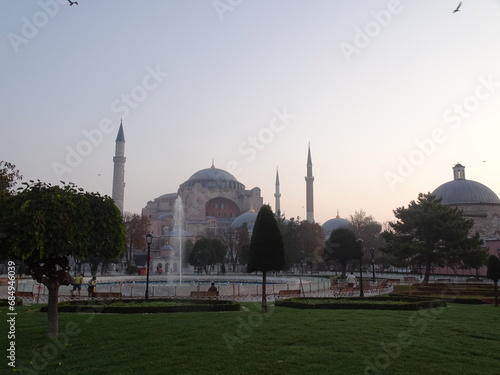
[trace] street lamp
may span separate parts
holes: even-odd
[[[370,249],[372,264],[372,281],[375,282],[375,264],[374,260],[375,250],[372,246]]]
[[[363,249],[363,241],[361,238],[356,241],[356,242],[359,248],[360,253],[359,257],[360,271],[360,297],[364,297],[363,284],[362,267]]]
[[[148,289],[149,287],[149,283],[150,263],[150,249],[153,239],[153,235],[150,233],[149,233],[144,237],[146,237],[147,249],[148,249],[147,254],[147,275],[146,284],[145,299],[148,299],[149,297]]]

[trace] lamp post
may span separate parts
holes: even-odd
[[[153,237],[154,236],[150,233],[149,233],[144,237],[146,237],[147,249],[147,273],[146,284],[145,299],[148,299],[149,297],[149,283],[150,263],[150,248],[152,243]]]
[[[363,249],[363,241],[361,238],[356,241],[356,242],[359,248],[360,253],[359,257],[360,271],[360,297],[364,297],[363,284],[362,267]]]
[[[375,282],[375,264],[374,260],[375,250],[372,246],[370,249],[372,264],[372,281]]]

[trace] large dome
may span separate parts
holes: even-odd
[[[210,180],[218,180],[237,181],[235,177],[228,172],[214,167],[203,169],[193,174],[187,181]]]
[[[181,184],[181,188],[187,187],[191,187],[198,183],[202,185],[203,188],[214,189],[223,189],[244,190],[245,186],[236,180],[236,179],[233,175],[226,171],[218,168],[215,168],[213,164],[212,167],[200,170],[196,172],[185,182]]]
[[[472,204],[500,204],[500,200],[496,194],[488,187],[478,182],[465,179],[464,170],[464,166],[458,164],[453,167],[454,173],[454,180],[448,182],[443,184],[433,191],[433,195],[443,198],[442,199],[441,203],[447,205]]]

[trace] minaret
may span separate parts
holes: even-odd
[[[314,209],[313,188],[313,184],[314,178],[312,174],[312,162],[310,148],[310,143],[308,146],[307,173],[307,176],[305,177],[306,185],[306,219],[310,222],[314,222]]]
[[[114,166],[113,175],[113,179],[112,198],[122,214],[123,214],[124,193],[125,181],[124,183],[125,165],[125,141],[122,123],[121,121],[120,126],[116,140],[115,152],[115,156],[113,158]]]
[[[281,196],[280,191],[280,187],[278,170],[277,168],[276,174],[275,193],[274,195],[275,199],[275,213],[278,217],[281,215],[280,208],[280,198]]]

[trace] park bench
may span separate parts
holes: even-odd
[[[17,291],[15,294],[16,296],[21,297],[33,297],[33,292],[25,291]]]
[[[418,283],[419,281],[414,277],[404,277],[404,282],[409,283]]]
[[[95,295],[96,298],[122,298],[122,293],[120,292],[96,292]]]
[[[451,283],[451,279],[447,278],[443,278],[435,280],[438,282]]]
[[[215,297],[219,295],[218,291],[191,291],[190,293],[190,297],[196,298],[203,297]]]
[[[336,297],[349,297],[353,296],[354,292],[354,288],[352,287],[348,287],[346,288],[340,288],[336,290],[333,293],[335,298]]]
[[[296,295],[300,295],[301,291],[298,289],[296,290],[280,290],[278,293],[279,296],[285,296]]]

